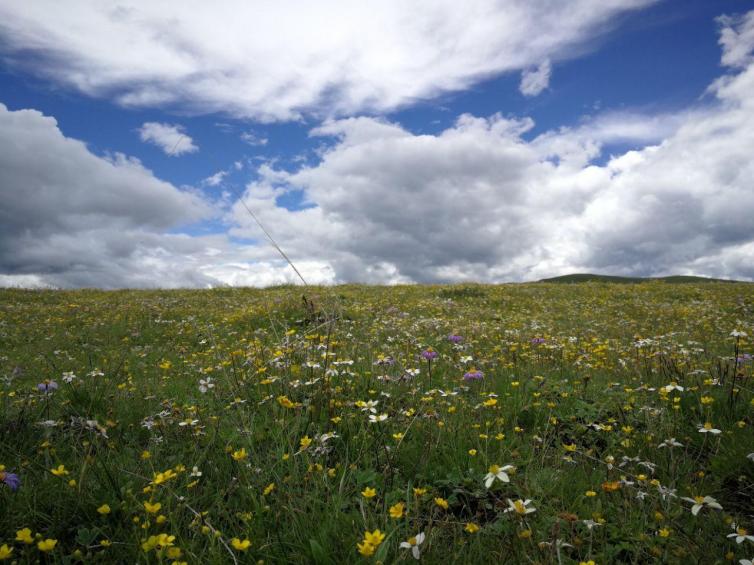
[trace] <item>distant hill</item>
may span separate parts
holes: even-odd
[[[640,283],[657,281],[672,284],[695,283],[735,283],[740,281],[693,276],[676,275],[663,277],[628,277],[604,275],[585,273],[583,274],[572,274],[543,279],[537,282],[554,283],[570,283],[593,282],[628,283]]]

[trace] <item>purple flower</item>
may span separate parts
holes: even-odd
[[[746,353],[742,353],[737,359],[738,363],[748,363],[752,362],[753,357],[752,354]]]
[[[47,393],[52,392],[58,389],[58,385],[55,381],[51,380],[46,380],[43,382],[38,384],[37,387],[38,390],[43,393]]]
[[[472,369],[464,374],[463,378],[465,381],[480,380],[484,378],[484,373],[481,371],[476,369]]]
[[[462,342],[463,341],[463,337],[459,335],[452,334],[448,336],[448,340],[452,343],[454,344],[458,344]]]
[[[21,482],[19,476],[16,474],[3,471],[0,471],[0,483],[6,484],[12,491],[16,491],[19,487]]]
[[[531,339],[531,344],[536,345],[537,345],[541,344],[545,342],[545,339],[541,337],[539,337]]]
[[[438,353],[431,348],[428,348],[421,353],[421,355],[425,360],[430,361],[438,357]]]

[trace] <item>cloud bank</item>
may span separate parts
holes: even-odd
[[[468,0],[462,4],[451,0],[383,0],[368,7],[347,0],[255,2],[228,0],[208,3],[197,0],[183,2],[179,11],[170,3],[131,0],[115,4],[90,0],[71,0],[64,3],[48,0],[9,0],[0,4],[0,36],[6,61],[23,61],[25,71],[31,63],[36,73],[89,95],[113,99],[122,105],[144,107],[176,107],[196,113],[223,112],[264,121],[298,119],[301,115],[340,116],[363,112],[383,112],[446,92],[460,91],[491,75],[525,69],[547,60],[560,60],[588,48],[621,14],[644,7],[656,0],[575,0],[567,2],[504,0]]]

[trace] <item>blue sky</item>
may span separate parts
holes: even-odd
[[[146,8],[138,2],[100,17],[92,3],[74,1],[70,10],[103,41],[112,42],[101,56],[64,29],[70,23],[42,5],[22,19],[23,3],[7,3],[0,26],[0,100],[10,117],[29,109],[53,120],[62,136],[86,143],[85,161],[111,163],[122,153],[149,183],[165,181],[178,197],[195,198],[203,213],[167,215],[166,226],[145,226],[136,213],[119,212],[135,242],[125,253],[129,264],[103,278],[111,250],[100,250],[90,259],[61,265],[17,258],[22,241],[7,233],[0,282],[65,286],[186,286],[226,284],[265,284],[293,280],[289,268],[277,258],[237,200],[242,196],[316,282],[432,282],[525,280],[585,269],[622,274],[654,275],[675,272],[750,278],[754,272],[740,265],[751,259],[753,233],[743,225],[722,229],[714,214],[716,206],[670,180],[663,193],[647,194],[639,164],[624,172],[624,161],[674,140],[696,120],[709,120],[709,137],[692,141],[715,145],[715,121],[749,107],[748,95],[734,84],[748,80],[751,42],[750,3],[732,0],[645,1],[580,2],[537,27],[538,3],[518,22],[506,22],[506,2],[478,1],[475,6],[517,30],[521,37],[492,49],[483,33],[500,36],[472,13],[466,27],[483,26],[479,44],[441,23],[455,14],[451,3],[429,4],[437,13],[420,15],[448,36],[435,48],[417,30],[416,42],[425,47],[412,62],[390,34],[371,33],[367,47],[344,31],[343,44],[321,44],[315,35],[283,57],[269,45],[243,46],[272,53],[269,68],[242,57],[244,72],[223,66],[236,45],[214,46],[212,34],[194,39],[185,52],[207,51],[187,77],[173,78],[184,63],[179,41],[146,31],[141,60],[120,52],[140,20],[126,15]],[[421,202],[440,190],[465,202],[466,186],[482,186],[469,199],[479,212],[502,206],[500,220],[488,218],[479,241],[448,250],[447,241],[477,239],[426,223],[431,215],[446,223],[455,211],[452,201],[423,215]],[[671,228],[640,241],[629,235],[660,212],[633,204],[653,200],[673,203],[698,215],[693,237]],[[548,219],[568,228],[546,245],[532,219],[541,204],[531,192],[535,177],[551,188],[550,200],[581,203],[569,216]],[[140,134],[149,122],[177,128],[185,135],[178,148],[194,144],[198,150],[172,155]],[[625,183],[632,222],[615,228],[600,224],[598,210],[618,206],[606,185]],[[23,167],[15,157],[13,183],[7,180],[5,198],[38,198],[46,190],[24,192]],[[549,64],[550,72],[535,93],[522,93],[522,74],[535,70]],[[458,167],[435,174],[428,170],[457,150],[468,157],[470,170]],[[700,179],[711,196],[725,189],[748,204],[751,189]],[[145,271],[157,261],[155,248],[172,258],[159,268],[176,275],[150,277]],[[167,64],[138,68],[146,56],[159,61],[162,49],[172,49]],[[49,247],[56,234],[28,230],[27,236]],[[177,4],[151,16],[156,21],[186,12]],[[406,16],[397,2],[381,16],[388,22]],[[279,20],[280,35],[307,23]],[[270,77],[269,89],[247,97],[242,89],[253,89]],[[324,62],[298,64],[308,52],[321,53]],[[714,87],[720,76],[733,83],[730,95]],[[152,249],[145,247],[145,235],[169,238]],[[176,252],[176,236],[191,240],[190,251]],[[584,188],[585,178],[600,174],[609,180]],[[482,119],[465,129],[458,120],[466,114]],[[344,26],[359,26],[360,15],[345,15]],[[447,42],[456,42],[447,64],[441,50]],[[459,222],[467,226],[485,214],[472,212]],[[107,214],[87,209],[87,214],[107,225]],[[380,61],[382,45],[398,54]],[[45,142],[40,139],[37,158],[44,160]],[[505,216],[517,205],[530,212]],[[516,243],[497,249],[506,235]],[[190,267],[175,268],[188,253]],[[295,63],[297,72],[287,76],[285,66]],[[751,171],[742,162],[740,171],[742,179]],[[90,224],[80,237],[94,237]],[[719,158],[735,163],[735,155],[723,154]],[[727,29],[732,42],[720,42]],[[216,183],[205,180],[222,171]],[[143,276],[122,274],[143,269]]]

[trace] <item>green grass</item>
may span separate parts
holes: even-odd
[[[0,485],[0,557],[4,546],[19,563],[159,563],[301,563],[414,562],[401,543],[422,532],[421,560],[430,563],[720,563],[754,556],[754,542],[729,539],[733,523],[753,531],[754,446],[751,362],[734,359],[752,352],[751,337],[731,337],[733,329],[754,335],[754,287],[747,284],[552,284],[371,287],[355,285],[327,288],[221,289],[205,291],[0,291],[0,466],[22,478],[17,492]],[[704,507],[696,517],[683,497],[712,496],[724,509]],[[490,465],[513,465],[508,481],[484,485]],[[506,512],[510,500],[530,499],[534,513]],[[379,544],[363,544],[365,533],[378,530],[386,536]],[[28,545],[15,539],[24,527],[37,537]],[[36,386],[52,379],[59,388],[48,395]],[[42,553],[36,542],[56,539],[53,551]],[[463,380],[474,367],[485,374],[480,381]],[[429,347],[439,355],[430,364],[422,355]],[[683,447],[657,447],[672,437]],[[214,386],[202,393],[199,382],[210,378]],[[721,433],[700,433],[705,421]],[[377,492],[371,499],[362,495],[368,486]],[[663,391],[672,382],[684,389]],[[448,335],[463,336],[457,345]]]

